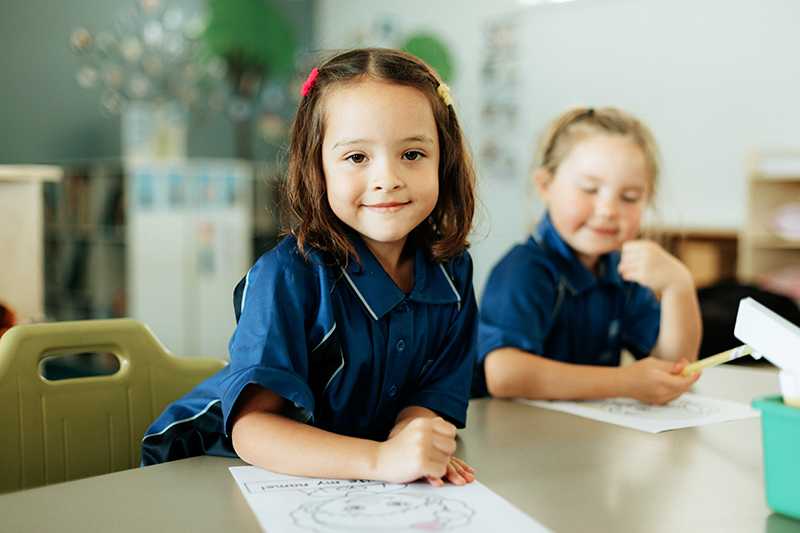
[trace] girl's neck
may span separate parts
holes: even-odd
[[[575,253],[579,260],[590,272],[596,276],[597,274],[598,265],[602,256],[589,256],[579,253],[573,249],[573,253]]]
[[[403,292],[408,293],[413,289],[414,283],[414,254],[405,252],[407,238],[401,239],[401,241],[386,243],[364,239],[365,243],[383,269]]]

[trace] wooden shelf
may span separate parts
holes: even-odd
[[[753,282],[763,276],[791,265],[800,265],[800,239],[791,239],[782,237],[774,231],[775,219],[778,210],[790,204],[800,204],[800,151],[774,151],[754,153],[750,159],[748,190],[746,205],[746,220],[740,241],[738,267],[739,278],[746,282]]]
[[[754,174],[750,179],[755,183],[795,183],[800,182],[800,175],[778,175],[758,174]]]
[[[736,262],[739,236],[738,232],[732,229],[701,227],[662,227],[651,228],[645,237],[653,239],[686,265],[693,277],[696,286],[703,287],[724,279],[730,279],[736,277]]]
[[[800,239],[794,240],[788,239],[772,234],[753,234],[745,233],[742,237],[742,241],[746,241],[752,246],[758,248],[786,249],[791,250],[796,249],[800,250]]]
[[[62,169],[58,166],[44,165],[0,165],[0,181],[25,182],[44,182],[42,181],[56,182],[62,179],[63,175]]]

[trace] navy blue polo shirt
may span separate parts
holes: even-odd
[[[287,415],[333,433],[385,441],[400,411],[407,406],[425,406],[459,427],[464,427],[475,354],[477,326],[477,309],[472,286],[472,260],[467,252],[445,263],[432,262],[423,250],[415,251],[414,288],[408,295],[397,287],[359,237],[352,239],[362,263],[351,260],[345,268],[317,250],[303,258],[293,237],[287,237],[258,260],[235,290],[234,300],[238,322],[229,346],[230,364],[169,406],[151,426],[143,438],[142,463],[146,465],[202,454],[235,456],[231,441],[231,414],[243,389],[251,383],[272,391],[286,399]]]
[[[638,359],[648,355],[657,341],[660,321],[660,304],[651,290],[634,282],[624,281],[617,271],[621,253],[617,251],[601,256],[597,274],[592,273],[579,259],[553,225],[548,215],[544,215],[532,236],[523,244],[515,246],[492,270],[482,297],[478,339],[478,370],[473,394],[486,394],[482,365],[486,356],[494,350],[505,347],[515,348],[566,363],[619,366],[621,349],[627,349]]]

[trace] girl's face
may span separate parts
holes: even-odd
[[[436,125],[431,106],[424,94],[415,88],[371,80],[335,87],[325,98],[325,131],[322,149],[322,160],[329,204],[337,217],[360,234],[371,249],[403,246],[408,234],[431,214],[438,200],[439,145]]]
[[[617,135],[598,134],[587,138],[577,143],[563,160],[553,175],[541,170],[536,174],[537,188],[547,207],[553,224],[563,238],[575,252],[584,265],[593,270],[599,257],[614,250],[618,250],[625,241],[636,238],[639,231],[642,216],[651,192],[648,166],[642,150],[628,138]]]

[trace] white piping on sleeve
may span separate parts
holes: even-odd
[[[243,290],[242,299],[240,306],[240,315],[243,314],[248,287],[249,285],[249,280],[250,270],[248,270],[248,271],[245,278],[245,285]]]
[[[161,435],[176,425],[193,420],[203,415],[215,404],[221,402],[221,399],[215,399],[210,402],[206,405],[204,409],[199,412],[191,417],[175,421],[170,424],[160,432],[156,433],[147,434],[143,436],[142,441],[143,443],[146,438]]]

